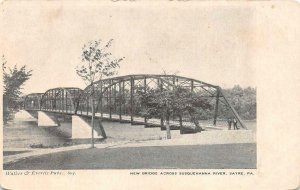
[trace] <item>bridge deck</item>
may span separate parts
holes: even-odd
[[[156,127],[161,127],[161,120],[156,118],[147,119],[145,123],[145,117],[134,116],[132,121],[130,115],[121,115],[117,114],[99,113],[95,113],[95,117],[107,120],[119,122],[143,125],[151,126]],[[215,126],[215,125],[208,123],[211,122],[212,124],[212,121],[208,121],[204,120],[206,121],[200,122],[200,126],[207,130],[223,130],[227,129],[227,127],[225,123],[219,122],[219,124]],[[69,111],[53,110],[54,109],[49,110],[45,109],[39,110],[35,109],[27,110],[28,111],[43,111],[51,113],[60,114],[71,115],[75,115],[75,114],[74,111],[68,110]],[[180,124],[179,120],[170,120],[170,126],[174,129],[178,129],[180,128]],[[190,122],[182,122],[182,126],[185,128],[195,128],[194,124]],[[92,117],[92,113],[90,112],[80,112],[76,114],[77,115],[87,117]]]
[[[161,120],[156,118],[147,119],[145,123],[145,117],[140,117],[136,116],[132,118],[134,119],[132,121],[130,115],[122,115],[114,114],[103,113],[103,114],[99,113],[95,113],[95,117],[111,121],[114,121],[124,123],[129,123],[137,125],[146,125],[150,127],[161,127]],[[220,124],[216,125],[210,124],[206,121],[204,122],[200,122],[200,126],[205,129],[208,130],[223,130],[228,128],[224,124]],[[58,114],[71,115],[75,115],[75,112],[70,110],[66,111],[56,110],[51,109],[51,110],[44,109],[40,110],[36,109],[27,109],[27,111],[41,111]],[[174,129],[178,129],[180,128],[180,124],[179,120],[170,120],[170,126]],[[190,122],[182,122],[182,126],[185,128],[195,128],[194,124]],[[77,115],[87,117],[92,117],[92,113],[88,112],[80,112],[76,114]]]

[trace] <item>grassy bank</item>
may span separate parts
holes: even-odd
[[[75,150],[51,154],[25,159],[14,163],[4,164],[4,170],[53,170],[76,169],[159,169],[175,168],[188,169],[249,169],[256,168],[256,144],[252,143],[245,143],[243,144],[193,145],[163,146],[139,147],[134,147],[95,149],[89,149]]]

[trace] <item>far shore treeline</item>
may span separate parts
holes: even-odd
[[[243,120],[256,120],[256,105],[257,107],[256,100],[256,88],[250,87],[243,88],[236,84],[233,88],[223,89],[223,91],[226,97],[235,109],[239,115]],[[221,115],[222,113],[222,107],[221,109]]]

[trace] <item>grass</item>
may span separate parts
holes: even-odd
[[[108,148],[100,149],[96,148],[90,149],[73,150],[69,151],[43,155],[41,156],[24,159],[14,163],[4,164],[4,170],[53,170],[58,169],[62,170],[75,169],[165,169],[169,168],[192,169],[256,169],[256,144],[252,143],[246,143],[244,144],[207,145],[189,145],[167,146],[135,147],[130,147]]]

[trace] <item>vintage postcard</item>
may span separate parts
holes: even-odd
[[[1,161],[0,188],[6,189],[296,189],[300,187],[300,165],[299,130],[300,114],[299,108],[300,56],[300,5],[295,1],[171,1],[163,0],[153,1],[3,1],[0,6],[0,47],[2,70],[2,100]]]

